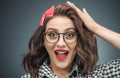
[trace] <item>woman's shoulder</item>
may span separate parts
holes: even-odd
[[[91,72],[89,73],[93,76],[104,77],[116,77],[116,78],[120,77],[120,59],[115,59],[117,60],[114,60],[107,62],[104,64],[99,65],[95,66]]]
[[[47,61],[44,61],[42,65],[41,64],[38,70],[38,76],[39,78],[43,78],[45,74],[46,77],[46,75],[49,76],[50,75],[49,70],[50,72],[50,68],[48,66]],[[23,78],[32,78],[32,75],[29,73],[26,74],[20,77]]]
[[[93,70],[100,70],[113,71],[112,69],[116,70],[119,69],[120,69],[120,59],[114,59],[116,60],[112,60],[108,62],[107,62],[104,64],[96,65]]]
[[[98,68],[103,68],[104,70],[104,68],[108,69],[112,67],[113,68],[119,68],[120,64],[120,59],[114,59],[116,60],[111,60],[111,61],[104,63],[106,64],[102,64],[95,66]]]

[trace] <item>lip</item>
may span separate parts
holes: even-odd
[[[55,55],[57,59],[58,60],[62,61],[66,59],[69,53],[69,51],[67,50],[63,50],[59,49],[54,51],[55,53]]]
[[[68,50],[64,50],[58,49],[59,50],[54,50],[56,51],[67,52],[68,52]]]

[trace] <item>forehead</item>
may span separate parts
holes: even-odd
[[[75,28],[74,24],[72,20],[65,16],[56,16],[49,21],[48,22],[46,26],[46,30],[50,28],[58,30],[65,30],[71,28]]]

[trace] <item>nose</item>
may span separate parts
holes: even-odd
[[[57,43],[57,47],[62,47],[60,48],[65,47],[66,44],[63,37],[63,34],[60,34],[59,39]]]

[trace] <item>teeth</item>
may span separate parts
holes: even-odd
[[[65,52],[58,52],[56,53],[58,57],[62,57],[66,56]]]
[[[55,51],[55,53],[58,59],[65,59],[67,56],[68,55],[68,51]]]
[[[64,52],[56,51],[56,54],[59,55],[66,55],[67,53],[68,52]]]
[[[65,52],[56,52],[60,54],[65,54]]]

